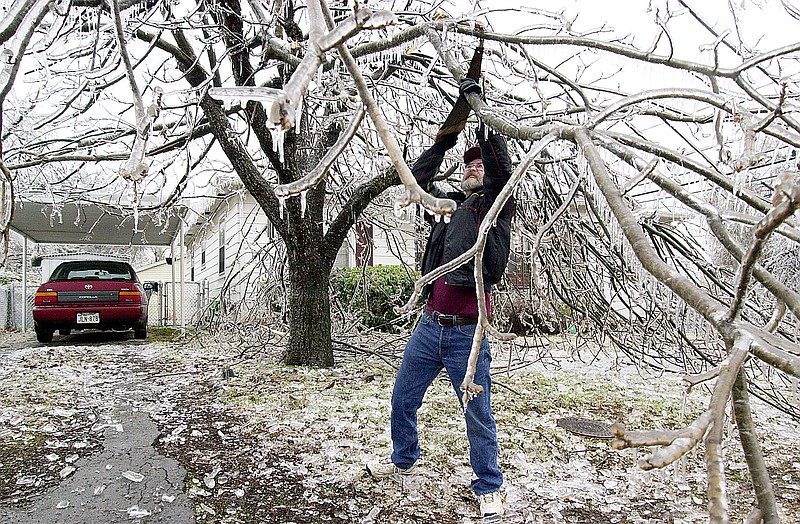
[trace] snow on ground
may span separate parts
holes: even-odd
[[[177,459],[187,470],[186,492],[193,499],[197,523],[348,522],[371,523],[432,522],[468,524],[477,521],[464,433],[455,395],[447,380],[436,380],[419,415],[423,457],[417,475],[378,482],[363,473],[363,461],[389,454],[389,402],[395,372],[386,360],[362,355],[338,355],[338,367],[324,370],[285,367],[275,362],[280,348],[266,348],[257,358],[234,345],[201,336],[144,343],[119,334],[71,335],[49,346],[36,343],[31,334],[7,333],[0,339],[0,379],[4,387],[0,416],[0,505],[24,505],[70,474],[78,457],[94,452],[113,408],[124,401],[151,415],[161,433],[154,444],[161,454]],[[677,375],[649,376],[602,353],[576,350],[568,339],[533,340],[526,350],[509,346],[495,349],[493,402],[498,425],[508,513],[504,523],[690,523],[706,521],[705,475],[701,448],[663,471],[642,472],[635,462],[646,450],[615,452],[606,441],[576,437],[556,426],[559,417],[575,416],[610,422],[620,421],[632,429],[677,428],[699,413],[708,397],[702,386],[685,395]],[[785,523],[800,521],[800,432],[795,421],[759,403],[754,409]],[[727,451],[732,516],[740,521],[749,511],[753,498],[738,443],[731,439]]]

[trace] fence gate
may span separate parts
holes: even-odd
[[[162,326],[170,326],[193,325],[197,323],[200,314],[204,309],[204,298],[200,282],[184,282],[183,287],[184,293],[181,297],[181,284],[169,282],[145,282],[144,286],[149,298],[149,325]]]

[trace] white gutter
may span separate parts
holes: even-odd
[[[186,328],[186,322],[184,304],[185,280],[184,253],[185,255],[184,223],[182,219],[180,222],[180,296],[181,318],[181,326],[183,332]]]
[[[21,328],[23,332],[27,330],[27,315],[28,311],[27,296],[27,282],[28,274],[27,270],[28,264],[28,239],[27,235],[23,235],[22,271],[22,317]]]

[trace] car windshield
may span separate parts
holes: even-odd
[[[81,262],[66,262],[58,266],[51,276],[51,280],[85,280],[89,279],[100,280],[114,280],[118,279],[127,280],[132,280],[133,276],[131,268],[128,264],[119,262],[97,261],[83,261]]]

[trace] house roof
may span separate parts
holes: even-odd
[[[94,203],[72,203],[64,204],[59,207],[50,204],[16,200],[11,229],[37,243],[124,245],[144,245],[165,246],[170,245],[180,225],[181,208],[165,217],[142,212],[139,216],[138,223],[134,228],[135,218],[133,213],[123,213],[116,209]]]
[[[163,266],[170,266],[165,260],[160,260],[134,269],[138,272],[150,270],[155,268],[159,268]]]

